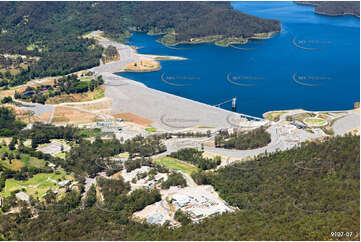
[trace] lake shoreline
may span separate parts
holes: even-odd
[[[233,44],[247,44],[249,40],[254,39],[269,39],[276,34],[281,32],[281,30],[279,31],[274,31],[262,33],[257,33],[250,37],[245,38],[241,37],[225,37],[221,35],[209,36],[202,37],[198,38],[193,38],[187,41],[172,41],[166,42],[164,39],[165,35],[166,36],[170,34],[158,34],[160,35],[164,35],[163,37],[156,40],[158,42],[166,46],[175,46],[183,44],[188,44],[190,45],[208,43],[213,43],[217,46],[224,47],[228,47]],[[155,34],[151,34],[151,36],[158,36]]]

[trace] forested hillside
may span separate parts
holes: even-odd
[[[300,4],[309,5],[315,6],[315,12],[319,14],[329,15],[333,16],[342,15],[353,15],[359,18],[360,16],[360,2],[358,1],[297,1],[296,3]]]
[[[189,39],[217,35],[221,35],[225,37],[241,37],[245,38],[253,36],[256,33],[263,33],[281,30],[279,20],[268,20],[242,13],[236,10],[233,10],[229,2],[165,2],[142,2],[138,7],[134,19],[135,27],[142,31],[165,32],[170,29],[174,29],[175,33],[176,42],[191,40]]]
[[[69,201],[76,201],[76,194],[70,193],[67,198],[59,202],[67,205],[67,209],[53,209],[40,214],[39,218],[29,219],[25,208],[20,214],[6,215],[0,219],[0,238],[15,240],[334,240],[338,239],[349,240],[359,240],[360,172],[360,136],[348,136],[331,138],[321,143],[307,143],[298,148],[260,157],[243,164],[228,166],[213,173],[202,173],[204,177],[203,182],[212,184],[222,197],[231,204],[239,208],[239,211],[208,218],[197,224],[189,224],[176,229],[168,229],[164,227],[133,222],[129,219],[129,213],[127,209],[116,211],[101,210],[94,201],[95,197],[95,189],[90,189],[93,201],[84,210],[76,210],[69,208]],[[330,234],[335,231],[353,232],[349,237],[336,238]],[[123,202],[125,206],[128,200],[124,199],[117,202]],[[149,197],[143,191],[142,196]]]
[[[59,75],[63,75],[92,67],[97,66],[102,55],[102,48],[96,44],[94,40],[81,38],[84,33],[99,29],[104,30],[107,35],[114,38],[118,38],[126,33],[129,25],[131,11],[133,3],[128,2],[109,2],[105,3],[99,2],[1,2],[0,5],[0,53],[29,55],[32,56],[39,56],[40,60],[35,64],[23,69],[16,75],[10,78],[10,85],[16,85],[35,77],[39,77]]]
[[[280,22],[275,20],[267,20],[245,14],[232,9],[229,2],[219,3],[205,2],[75,2],[0,2],[0,54],[17,54],[40,57],[36,62],[20,68],[17,73],[5,79],[9,86],[13,86],[21,84],[35,77],[62,75],[97,66],[104,50],[91,39],[81,38],[87,32],[97,30],[103,30],[106,36],[122,41],[129,35],[129,29],[137,29],[141,31],[162,33],[170,29],[175,30],[175,41],[182,41],[197,37],[202,37],[214,35],[222,35],[226,37],[248,37],[256,33],[270,32],[280,30]]]

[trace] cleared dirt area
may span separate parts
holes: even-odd
[[[41,79],[41,83],[38,83],[27,85],[35,88],[42,85],[54,85],[54,80],[58,78],[50,77],[49,78],[45,78]],[[18,90],[24,90],[27,88],[25,87],[20,87],[22,88]]]
[[[52,112],[50,111],[46,112],[45,112],[40,115],[36,116],[33,116],[29,119],[32,121],[30,121],[31,123],[36,122],[38,122],[47,123],[50,119]]]
[[[63,123],[82,123],[93,122],[97,119],[97,115],[91,113],[85,112],[68,107],[56,107],[55,109],[54,116],[51,122],[56,124]]]
[[[3,98],[9,96],[13,96],[15,94],[15,90],[3,90],[5,91],[1,91],[0,94],[0,98]]]
[[[27,123],[31,122],[35,120],[35,117],[34,117],[32,112],[27,110],[22,109],[22,108],[12,104],[2,104],[0,106],[5,107],[12,109],[16,116],[16,118],[17,118],[26,123]]]
[[[120,118],[124,120],[124,121],[128,121],[133,122],[139,125],[146,127],[150,126],[153,122],[153,121],[142,117],[134,114],[132,113],[126,112],[128,113],[123,113],[111,115],[116,118]]]
[[[268,112],[263,114],[263,116],[264,118],[269,120],[272,121],[278,121],[281,115],[283,115],[287,113],[287,111],[276,111],[272,112]]]
[[[110,98],[106,98],[106,97],[96,101],[87,103],[81,103],[67,104],[67,106],[72,106],[76,107],[90,111],[102,111],[100,112],[106,111],[104,112],[109,112],[111,111],[112,101]]]
[[[46,102],[46,104],[55,104],[73,102],[82,102],[95,100],[100,98],[104,97],[104,90],[105,90],[104,86],[99,87],[101,88],[96,89],[93,91],[91,91],[83,93],[65,94],[58,96],[49,98]]]
[[[173,219],[173,212],[170,211],[169,204],[165,201],[163,200],[146,207],[142,210],[134,213],[132,217],[134,221],[140,221],[138,222],[146,221],[150,223],[158,224],[162,224],[166,222],[168,219],[171,223],[171,225],[181,225]]]
[[[142,58],[140,60],[127,64],[124,70],[126,72],[142,72],[153,71],[161,69],[159,62],[153,60]]]

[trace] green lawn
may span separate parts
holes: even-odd
[[[152,127],[148,127],[144,129],[148,132],[155,132],[158,130],[156,128]]]
[[[102,132],[100,128],[96,128],[94,129],[81,129],[79,132],[80,135],[86,137],[91,137],[102,134]]]
[[[104,97],[104,90],[100,88],[96,88],[94,91],[94,95],[93,100],[96,100]]]
[[[33,157],[28,154],[21,153],[20,155],[20,159],[16,159],[14,158],[11,163],[9,161],[6,157],[5,160],[0,159],[0,165],[2,165],[7,168],[13,170],[19,170],[23,167],[34,167],[41,168],[45,167],[46,160],[40,159]],[[6,151],[8,154],[12,153],[15,158],[16,150],[12,151],[7,147],[3,146],[0,150],[0,156],[2,156]]]
[[[64,152],[60,152],[62,153],[58,153],[54,156],[57,157],[58,157],[62,159],[66,159],[65,158],[66,153]]]
[[[303,122],[307,124],[309,126],[324,126],[328,124],[329,123],[325,120],[321,118],[310,117],[303,120]]]
[[[294,119],[302,122],[304,119],[316,116],[314,113],[299,113],[301,114],[297,114],[293,116]]]
[[[35,175],[31,178],[25,181],[18,181],[14,179],[7,179],[5,184],[5,188],[1,194],[4,198],[10,196],[12,191],[24,189],[27,194],[42,199],[42,197],[49,189],[54,188],[59,188],[59,185],[56,183],[58,179],[65,180],[74,180],[73,177],[64,173],[57,174],[53,173],[40,173]]]
[[[156,163],[162,165],[178,170],[185,173],[190,174],[199,170],[198,168],[190,164],[179,160],[174,158],[169,157],[165,157],[163,158],[159,158],[155,160]]]
[[[129,158],[129,153],[128,152],[124,152],[119,154],[115,157],[125,158]]]

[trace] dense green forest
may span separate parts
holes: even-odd
[[[346,136],[342,137],[329,138],[323,142],[304,143],[299,147],[256,158],[245,163],[225,167],[213,173],[203,173],[209,183],[213,185],[223,198],[232,205],[236,206],[240,209],[233,213],[228,213],[208,218],[197,224],[188,224],[176,229],[168,229],[163,226],[150,225],[131,221],[127,210],[116,212],[111,212],[97,208],[94,188],[89,191],[92,199],[84,209],[56,209],[40,214],[38,218],[30,219],[25,209],[18,214],[3,215],[0,221],[0,236],[5,239],[16,240],[334,240],[338,239],[359,240],[360,174],[360,136]],[[331,236],[332,231],[343,231],[353,232],[351,237],[336,238]],[[76,194],[68,193],[67,204],[76,204]],[[179,213],[177,219],[184,220]],[[142,192],[142,196],[149,196]],[[111,191],[117,191],[114,187]]]
[[[187,183],[185,179],[181,173],[173,172],[168,176],[167,180],[162,183],[161,186],[164,189],[168,189],[172,186],[176,186],[185,187],[187,186]]]
[[[124,164],[124,168],[129,172],[144,165],[151,165],[152,161],[148,161],[146,157],[166,151],[166,147],[162,144],[160,140],[151,138],[146,138],[139,136],[125,142],[124,144],[115,138],[107,140],[103,140],[98,136],[93,143],[85,139],[80,139],[77,145],[72,147],[72,148],[66,156],[66,161],[61,165],[67,170],[75,172],[75,173],[83,176],[87,175],[94,176],[99,172],[105,170],[106,164],[109,164],[107,158],[117,155],[123,152],[129,152],[129,160]],[[133,156],[139,156],[135,160]]]
[[[132,213],[141,210],[148,205],[149,205],[161,200],[161,196],[159,190],[151,190],[139,189],[132,191],[129,197],[127,194],[130,190],[130,186],[129,182],[124,182],[122,178],[116,180],[114,179],[109,179],[98,177],[97,179],[97,183],[99,186],[104,197],[104,204],[100,207],[109,211],[120,211],[124,210],[127,212]]]
[[[230,2],[215,3],[211,2],[81,2],[0,2],[0,54],[19,54],[40,57],[38,61],[30,63],[25,68],[19,68],[19,73],[11,75],[6,78],[2,78],[2,86],[7,85],[13,86],[21,84],[36,77],[63,75],[97,66],[102,56],[114,58],[113,49],[103,50],[93,39],[81,38],[84,34],[96,30],[103,30],[106,37],[122,41],[129,35],[129,30],[134,29],[147,32],[151,31],[159,33],[172,29],[176,31],[175,41],[189,40],[195,37],[203,37],[213,35],[221,35],[227,37],[248,37],[256,33],[280,31],[280,21],[264,19],[244,14],[231,8]]]
[[[12,136],[16,134],[24,127],[25,127],[25,124],[19,120],[17,120],[15,115],[13,111],[11,109],[3,107],[0,107],[0,136]]]
[[[216,157],[212,159],[213,158],[205,158],[202,156],[204,152],[194,148],[183,148],[185,149],[181,149],[176,152],[172,152],[169,156],[173,158],[188,162],[194,165],[203,170],[207,170],[216,168],[217,166],[221,164],[221,157],[219,156]]]
[[[134,18],[134,24],[137,30],[156,33],[166,33],[170,31],[174,31],[175,42],[188,41],[193,38],[196,38],[219,35],[225,37],[241,37],[245,38],[253,36],[256,33],[264,33],[276,31],[280,31],[280,22],[277,20],[268,20],[242,13],[232,9],[230,2],[141,2],[137,8]]]
[[[11,77],[10,85],[18,85],[31,78],[38,77],[61,75],[67,74],[99,65],[99,61],[102,55],[102,48],[96,44],[94,40],[90,39],[81,38],[82,35],[90,31],[99,29],[104,30],[107,35],[114,38],[118,38],[126,33],[129,26],[130,16],[133,3],[129,2],[41,2],[0,2],[0,53],[19,54],[34,56],[39,56],[40,60],[15,76]]]
[[[319,14],[332,15],[332,16],[337,15],[353,15],[359,18],[360,16],[360,2],[358,1],[297,1],[295,2],[299,4],[310,5],[315,6],[315,12]]]
[[[271,135],[266,131],[266,127],[260,127],[253,130],[247,132],[241,131],[237,131],[230,133],[226,130],[219,133],[215,138],[215,146],[224,148],[229,149],[235,149],[242,150],[253,149],[265,146],[271,142]]]

